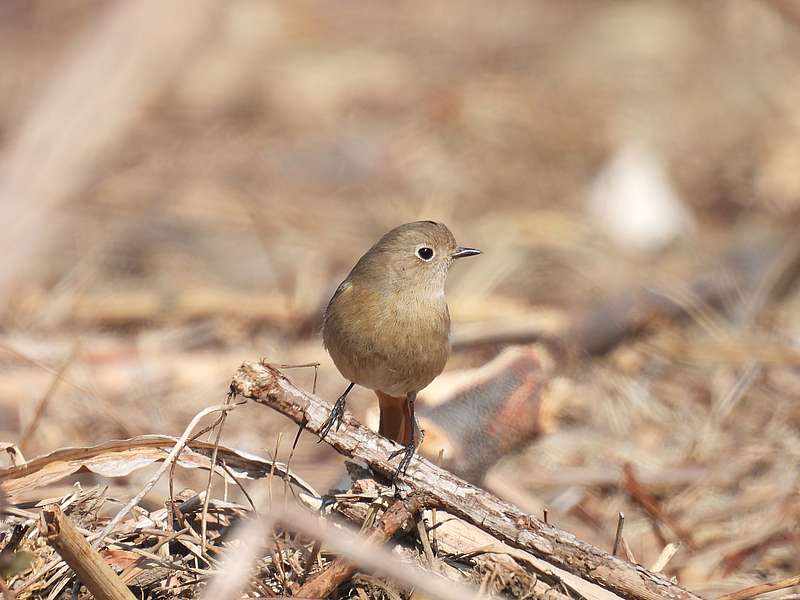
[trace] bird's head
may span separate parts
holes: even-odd
[[[429,290],[434,293],[443,293],[448,270],[451,264],[457,259],[482,253],[477,249],[459,246],[450,230],[443,223],[432,221],[419,221],[398,226],[386,233],[360,260],[349,277],[367,278],[372,282],[379,282],[381,286],[395,292],[400,292],[412,289]]]

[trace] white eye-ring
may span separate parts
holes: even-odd
[[[420,259],[426,262],[430,262],[434,258],[435,254],[434,250],[429,246],[425,244],[420,244],[415,250],[415,255]]]

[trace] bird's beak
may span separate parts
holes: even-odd
[[[471,256],[482,254],[480,250],[473,248],[464,247],[458,246],[451,256],[455,259]]]

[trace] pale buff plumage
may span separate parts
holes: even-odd
[[[450,318],[444,292],[447,273],[457,247],[453,234],[441,223],[424,221],[400,226],[385,234],[358,262],[336,291],[325,313],[323,331],[324,344],[342,375],[356,384],[397,397],[425,388],[443,369],[449,356]],[[414,255],[419,244],[428,244],[436,253],[429,263]]]
[[[445,285],[449,267],[456,258],[478,254],[477,250],[457,246],[454,236],[444,224],[431,221],[421,221],[402,225],[388,232],[364,254],[335,292],[325,312],[323,326],[323,342],[333,361],[343,376],[351,382],[376,391],[381,405],[381,433],[413,448],[416,441],[413,407],[415,393],[429,384],[444,368],[450,352],[450,317],[445,297]],[[341,417],[346,391],[338,401],[323,434]]]

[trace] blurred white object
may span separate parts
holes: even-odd
[[[619,148],[592,183],[588,194],[588,207],[594,222],[600,227],[620,246],[629,250],[653,252],[663,248],[675,239],[691,230],[693,226],[692,216],[672,185],[661,160],[651,148],[639,142],[627,142]]]

